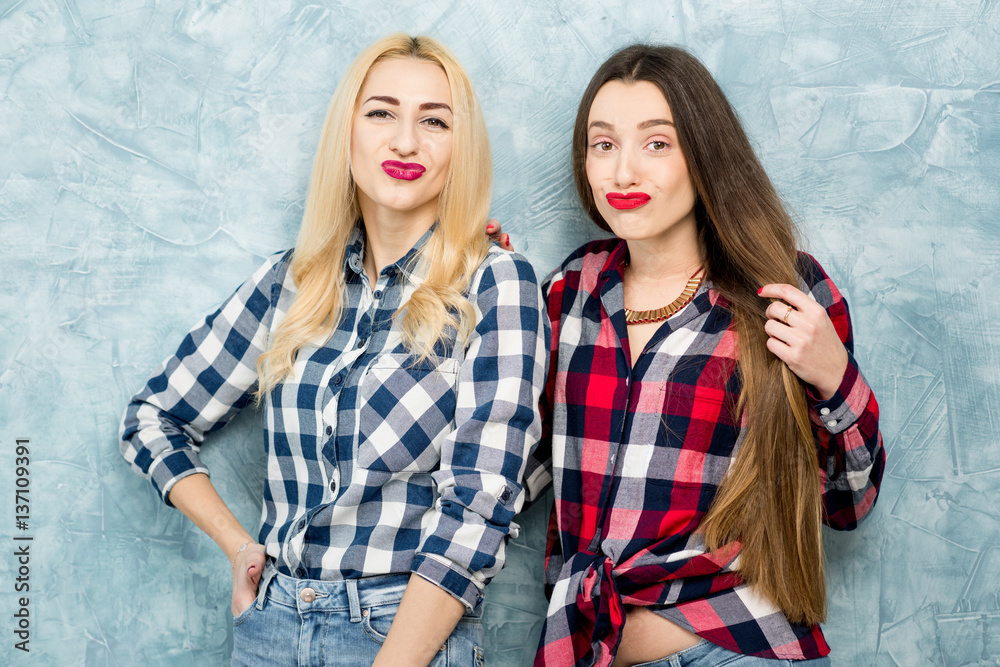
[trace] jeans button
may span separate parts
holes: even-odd
[[[306,587],[301,591],[300,596],[301,600],[306,603],[310,603],[314,601],[316,597],[315,591],[310,587]]]

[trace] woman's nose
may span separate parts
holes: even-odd
[[[634,160],[628,155],[626,151],[619,151],[615,167],[615,177],[616,185],[622,189],[626,189],[637,184],[637,175]]]
[[[396,125],[395,131],[390,142],[389,148],[401,156],[413,155],[419,148],[414,129],[409,123],[401,122]]]

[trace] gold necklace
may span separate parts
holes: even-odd
[[[683,308],[691,301],[704,279],[704,272],[703,267],[699,267],[697,271],[690,277],[683,291],[676,299],[666,306],[657,309],[638,311],[625,307],[626,325],[655,323],[665,320]]]

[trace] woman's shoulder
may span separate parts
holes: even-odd
[[[246,281],[242,283],[225,305],[230,309],[247,309],[262,319],[268,310],[280,302],[284,304],[289,299],[294,296],[294,290],[289,269],[293,250],[282,250],[267,257]],[[236,310],[231,313],[235,318]]]
[[[289,271],[294,249],[284,249],[276,252],[265,258],[264,262],[255,270],[248,282],[252,283],[260,287],[271,285],[283,285],[290,276]]]
[[[533,286],[538,286],[537,275],[531,263],[522,255],[518,253],[502,250],[498,245],[491,243],[484,258],[476,271],[472,281],[472,292],[476,293],[484,291],[503,282],[513,281]]]
[[[829,308],[833,304],[843,301],[842,295],[834,282],[820,263],[810,253],[799,250],[797,260],[797,269],[800,279],[799,288],[825,307]]]
[[[546,277],[542,284],[549,286],[556,282],[574,274],[579,274],[587,272],[599,273],[604,269],[611,255],[616,252],[621,244],[621,239],[613,238],[598,239],[588,242],[579,247],[568,255],[559,266]]]

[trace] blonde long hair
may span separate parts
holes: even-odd
[[[297,352],[311,340],[330,337],[339,322],[344,301],[345,281],[343,266],[347,244],[361,214],[351,169],[350,142],[353,118],[367,74],[376,63],[391,58],[410,58],[429,61],[440,66],[448,78],[454,115],[452,155],[448,175],[440,196],[437,226],[418,256],[428,258],[426,278],[396,314],[406,347],[423,359],[434,354],[434,346],[452,327],[460,340],[466,339],[475,325],[475,310],[464,294],[489,247],[483,230],[489,209],[492,165],[487,128],[475,92],[466,71],[446,47],[433,38],[395,33],[378,40],[358,55],[340,81],[327,112],[312,173],[302,222],[290,267],[298,291],[286,317],[271,337],[267,350],[258,358],[258,401],[291,373]]]
[[[649,81],[661,90],[673,114],[678,136],[698,197],[695,208],[708,276],[716,290],[729,300],[737,337],[739,373],[743,388],[737,408],[745,417],[744,439],[729,470],[700,525],[708,549],[717,550],[739,540],[739,572],[744,580],[780,608],[790,621],[811,625],[821,622],[827,613],[821,525],[823,517],[818,456],[812,434],[804,387],[800,379],[766,347],[765,310],[768,302],[757,295],[758,287],[770,283],[798,284],[796,229],[760,163],[732,107],[707,69],[696,58],[676,47],[639,45],[625,48],[610,57],[596,72],[580,102],[574,132],[572,161],[575,184],[584,207],[600,229],[611,230],[598,211],[586,174],[587,120],[595,95],[607,81]]]

